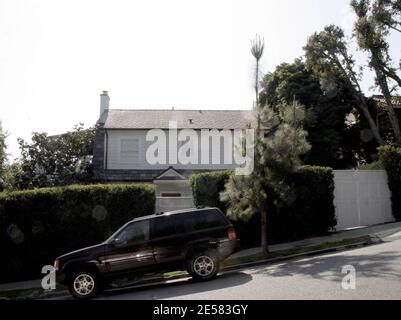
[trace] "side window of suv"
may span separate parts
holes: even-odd
[[[130,244],[149,240],[149,220],[145,220],[136,222],[130,224],[125,228],[117,235],[116,239],[119,243],[126,244]]]
[[[173,217],[162,217],[154,219],[153,223],[152,238],[159,238],[166,237],[174,235],[178,232],[176,224],[177,220]]]
[[[184,226],[186,232],[197,231],[205,229],[209,229],[218,227],[223,226],[227,224],[227,222],[223,216],[219,211],[212,209],[207,210],[186,214],[183,222]]]

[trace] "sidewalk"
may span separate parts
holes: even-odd
[[[273,245],[269,247],[271,252],[280,251],[290,249],[303,248],[326,243],[330,243],[359,237],[368,236],[375,238],[383,239],[389,237],[389,239],[399,237],[401,237],[401,222],[393,223],[349,230],[334,233],[327,236],[319,237],[288,243]],[[12,283],[0,284],[0,296],[2,291],[22,290],[27,289],[41,288],[41,279],[34,280]],[[230,257],[232,259],[256,255],[262,252],[261,247],[243,250]]]
[[[334,233],[327,236],[311,238],[304,240],[293,242],[273,245],[269,246],[270,252],[285,250],[289,249],[305,247],[327,243],[336,242],[349,239],[365,236],[370,236],[374,238],[382,239],[390,236],[394,237],[400,235],[401,237],[401,221],[396,223],[392,223],[368,227],[356,228],[351,230],[347,230]],[[261,247],[257,248],[253,248],[241,251],[237,253],[230,257],[231,259],[249,256],[258,254],[262,252],[262,248]]]

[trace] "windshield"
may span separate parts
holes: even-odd
[[[127,223],[121,227],[108,238],[108,239],[104,242],[108,244],[112,242],[113,242],[113,240],[117,238],[118,234],[122,232],[125,227],[130,224],[130,223],[131,222]]]

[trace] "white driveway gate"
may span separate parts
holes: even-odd
[[[340,170],[334,172],[335,189],[334,196],[334,204],[336,208],[337,222],[337,230],[343,230],[349,228],[372,225],[395,221],[392,215],[391,202],[391,194],[388,185],[386,172],[382,170],[373,171],[369,170]]]

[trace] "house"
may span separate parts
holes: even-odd
[[[387,104],[384,96],[382,95],[373,95],[372,98],[377,104],[379,108],[384,109],[387,107]],[[394,109],[401,109],[401,96],[392,96],[392,102],[391,100]]]
[[[373,95],[371,98],[374,102],[377,108],[376,119],[376,123],[379,129],[384,129],[389,128],[390,124],[389,122],[388,107],[385,97],[382,95]],[[394,111],[398,118],[400,124],[401,126],[401,97],[399,96],[392,96],[391,101],[391,103],[394,109]]]
[[[242,131],[255,127],[256,120],[251,110],[233,111],[187,110],[132,110],[110,109],[110,99],[106,90],[102,92],[100,102],[100,115],[94,148],[93,163],[95,171],[105,182],[153,182],[156,186],[156,207],[158,211],[163,211],[193,207],[193,200],[189,185],[190,174],[223,170],[238,168],[239,164],[229,159],[233,157],[235,146],[233,142],[235,138],[235,132]]]

